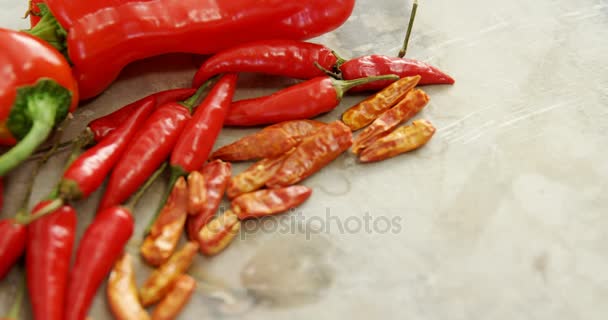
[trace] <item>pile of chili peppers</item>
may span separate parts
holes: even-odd
[[[98,1],[84,5],[75,1],[35,0],[30,2],[31,29],[27,33],[0,29],[0,41],[14,44],[0,54],[0,62],[6,66],[0,88],[0,144],[14,147],[0,157],[0,178],[24,161],[76,107],[79,100],[93,98],[109,86],[124,66],[132,61],[169,52],[216,53],[203,63],[192,80],[193,88],[173,89],[149,95],[90,122],[84,131],[74,139],[62,177],[48,197],[39,202],[29,215],[21,211],[14,218],[0,220],[0,281],[23,255],[28,293],[35,319],[86,319],[94,297],[108,275],[106,291],[108,305],[116,319],[174,319],[196,290],[197,280],[187,274],[197,252],[210,257],[225,250],[240,231],[241,221],[284,213],[310,199],[313,189],[300,184],[350,149],[362,163],[383,160],[423,147],[436,131],[429,121],[421,119],[401,127],[425,108],[430,98],[418,85],[453,84],[454,80],[434,66],[408,58],[372,55],[346,60],[324,45],[300,41],[333,30],[344,22],[353,9],[354,0],[253,1],[237,0],[210,3],[192,0]],[[134,205],[168,166],[170,174],[167,192],[140,245],[140,256],[155,269],[141,287],[136,284],[133,257],[124,249],[135,229]],[[302,79],[300,83],[264,97],[233,101],[239,72],[252,72]],[[87,198],[101,187],[109,176],[97,213],[77,244],[75,238],[78,215],[71,203]],[[376,92],[342,114],[341,120],[326,123],[310,119],[334,110],[348,90]],[[247,127],[260,125],[269,126],[212,152],[213,146],[223,126]],[[231,161],[257,161],[245,170],[233,176]],[[223,196],[230,199],[230,208],[217,214]],[[15,317],[21,303],[19,298],[9,316]],[[0,179],[0,205],[3,187],[4,179]],[[183,234],[189,240],[179,248]],[[151,316],[145,308],[156,305]],[[77,254],[71,265],[73,248]],[[170,5],[172,14],[164,12]],[[353,132],[363,129],[356,137]]]

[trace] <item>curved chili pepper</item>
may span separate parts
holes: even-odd
[[[437,68],[429,64],[414,59],[393,57],[381,55],[370,55],[356,58],[349,60],[338,67],[344,79],[348,80],[364,77],[393,74],[397,75],[401,78],[419,75],[421,78],[418,85],[443,84],[454,84],[454,79]],[[385,88],[395,80],[391,81],[380,81],[358,86],[352,89],[353,92],[366,91],[372,90],[375,91]]]
[[[312,193],[312,189],[304,186],[296,185],[277,189],[263,190],[244,194],[232,200],[231,205],[232,211],[237,215],[240,220],[251,218],[258,218],[281,213],[298,206],[307,200]]]
[[[60,196],[67,200],[86,198],[99,187],[131,142],[133,137],[143,124],[155,106],[155,100],[149,99],[141,105],[139,109],[135,110],[131,117],[118,128],[96,145],[88,150],[76,159],[68,168],[64,173],[63,177],[59,184]]]
[[[17,223],[11,219],[0,220],[0,280],[6,276],[12,267],[23,253],[25,249],[25,245],[27,237],[27,228],[22,224]]]
[[[183,175],[200,169],[207,160],[218,135],[223,125],[225,117],[230,107],[235,90],[237,79],[237,74],[228,74],[221,77],[207,96],[199,105],[192,118],[186,125],[172,151],[170,161],[171,167],[175,175]]]
[[[133,259],[128,253],[124,253],[120,259],[115,263],[109,278],[106,291],[107,299],[112,313],[117,320],[149,320],[150,317],[139,301],[135,278],[135,272],[133,264]]]
[[[206,199],[204,203],[193,204],[189,204],[191,208],[189,209],[197,212],[188,212],[191,214],[188,218],[186,228],[189,239],[196,240],[198,232],[212,219],[216,212],[224,195],[226,188],[231,176],[231,164],[220,160],[216,160],[206,164],[200,171],[203,177],[204,187],[201,191],[206,195],[198,197]]]
[[[391,84],[381,91],[368,98],[345,111],[342,116],[342,120],[351,130],[355,131],[368,125],[384,112],[394,106],[398,101],[402,100],[405,95],[416,86],[420,79],[420,76],[403,78]]]
[[[349,148],[352,144],[352,131],[340,121],[334,121],[316,131],[301,142],[292,154],[284,160],[283,164],[273,177],[266,182],[266,186],[273,188],[284,187],[298,183],[319,170],[328,164]]]
[[[425,145],[432,137],[436,130],[431,123],[425,120],[415,120],[411,125],[399,128],[387,135],[377,140],[361,152],[359,160],[364,163],[384,160],[397,155],[417,149]]]
[[[208,256],[216,255],[225,249],[234,239],[240,230],[241,224],[238,218],[230,209],[221,214],[202,227],[198,233],[197,238],[200,248],[201,253]]]
[[[231,199],[236,197],[242,194],[258,190],[264,186],[266,182],[272,178],[281,166],[283,162],[295,149],[294,147],[292,150],[288,151],[284,154],[276,157],[263,159],[255,163],[244,171],[235,176],[229,181],[226,192],[227,196]]]
[[[68,113],[76,109],[78,101],[78,94],[76,82],[66,61],[61,54],[39,39],[21,32],[0,28],[0,43],[6,44],[0,52],[0,65],[4,67],[0,73],[0,118],[0,143],[14,146],[7,152],[0,156],[0,176],[3,176],[29,156],[50,134],[54,126],[62,121]]]
[[[325,124],[319,121],[305,119],[281,122],[267,127],[258,132],[244,137],[215,151],[210,157],[214,159],[221,159],[225,161],[243,161],[255,159],[275,157],[285,153],[299,143],[304,137]]]
[[[128,63],[141,59],[172,52],[182,52],[202,54],[214,53],[227,48],[250,41],[274,39],[294,39],[299,40],[316,36],[334,29],[346,21],[354,6],[354,0],[311,0],[293,1],[271,0],[264,1],[252,0],[237,0],[202,2],[195,0],[155,0],[144,2],[126,3],[122,5],[107,7],[82,16],[73,21],[72,27],[62,26],[69,31],[65,42],[65,31],[54,32],[51,36],[51,41],[60,42],[59,48],[68,48],[69,57],[73,64],[82,99],[94,97],[103,91],[118,75]],[[42,22],[29,32],[44,37]],[[193,41],[193,39],[205,39],[205,41]]]
[[[407,93],[403,99],[393,107],[385,112],[379,117],[369,126],[364,129],[354,140],[352,148],[352,153],[357,154],[375,141],[375,140],[388,134],[396,127],[400,124],[407,121],[423,109],[429,101],[428,95],[423,91],[419,89],[415,89]]]
[[[171,89],[152,94],[122,107],[119,109],[107,115],[98,118],[90,122],[88,125],[89,130],[93,133],[94,140],[98,142],[115,130],[131,117],[134,112],[141,108],[151,99],[155,101],[155,108],[159,107],[171,102],[181,101],[193,95],[196,91],[196,89],[190,88],[181,88],[179,89]]]
[[[176,319],[179,314],[190,298],[196,288],[196,280],[187,274],[179,276],[175,281],[171,289],[155,308],[151,318],[154,320],[171,320]]]
[[[276,123],[284,121],[306,119],[314,117],[332,110],[339,104],[345,92],[355,86],[374,81],[390,79],[396,79],[398,76],[386,76],[372,77],[346,81],[337,80],[327,76],[317,77],[282,90],[268,96],[238,101],[233,104],[225,121],[225,125],[238,126],[251,126]]]
[[[197,87],[215,75],[223,73],[229,73],[252,72],[284,76],[301,79],[308,79],[325,75],[314,63],[316,62],[325,69],[332,70],[339,60],[329,48],[319,44],[290,40],[266,40],[264,41],[252,42],[218,52],[203,63],[195,75],[193,81],[193,87]]]
[[[65,205],[52,213],[33,222],[28,227],[26,254],[26,265],[27,283],[34,319],[56,320],[64,320],[65,308],[65,299],[70,261],[76,228],[76,212],[72,207]]]

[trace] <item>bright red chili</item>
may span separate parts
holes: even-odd
[[[381,55],[370,55],[356,58],[347,61],[339,66],[343,78],[347,80],[365,77],[392,74],[396,74],[401,78],[420,75],[421,79],[418,85],[443,84],[452,84],[456,81],[451,77],[432,65],[419,61],[413,59],[393,57]],[[353,92],[360,91],[374,90],[379,90],[387,86],[395,80],[388,81],[380,81],[358,86],[352,89]]]
[[[347,81],[337,80],[327,76],[317,77],[274,93],[268,96],[238,101],[232,104],[230,111],[225,121],[225,125],[238,126],[251,126],[276,123],[284,121],[306,119],[314,117],[332,110],[339,104],[345,92],[355,86],[374,81],[399,78],[392,75],[378,76]]]
[[[0,281],[4,278],[18,259],[24,253],[27,234],[26,226],[18,223],[11,219],[0,220]]]
[[[65,299],[69,269],[76,228],[76,211],[70,206],[64,205],[52,213],[35,221],[28,226],[26,252],[26,270],[28,291],[32,308],[33,319],[58,320],[65,320]]]
[[[193,87],[197,87],[215,75],[223,73],[254,72],[303,79],[310,79],[325,74],[314,63],[316,62],[325,69],[333,70],[338,60],[331,49],[319,44],[290,40],[264,40],[245,44],[227,49],[212,56],[203,63],[194,77]]]
[[[75,110],[78,102],[78,94],[76,82],[72,75],[69,65],[61,54],[39,39],[21,32],[0,28],[0,43],[5,44],[0,52],[0,124],[0,144],[9,145],[14,145],[10,150],[0,156],[0,176],[3,176],[29,156],[50,134],[54,126],[62,121],[67,116],[68,112]]]
[[[95,146],[89,149],[75,160],[68,168],[65,172],[59,186],[60,196],[64,199],[79,199],[87,197],[98,188],[100,187],[106,177],[115,165],[131,142],[134,135],[136,134],[150,114],[155,106],[155,100],[150,98],[140,106],[140,108],[134,111],[129,119]]]
[[[351,15],[355,0],[308,0],[294,1],[272,0],[263,1],[255,0],[202,1],[196,0],[153,0],[107,7],[73,19],[71,27],[63,26],[68,32],[65,42],[65,31],[52,33],[51,41],[59,43],[58,47],[68,49],[69,57],[74,66],[74,73],[78,81],[81,98],[86,99],[98,95],[113,81],[128,63],[141,59],[171,52],[181,52],[208,54],[250,41],[274,39],[299,39],[311,38],[335,29]],[[42,36],[45,27],[42,22],[29,32]],[[50,11],[59,12],[64,1],[53,1]],[[83,2],[80,6],[89,5]]]

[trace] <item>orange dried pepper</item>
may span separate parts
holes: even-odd
[[[204,177],[201,173],[197,171],[192,171],[188,176],[188,203],[187,210],[188,214],[193,215],[197,214],[202,211],[206,202],[206,194],[205,181]]]
[[[115,264],[109,278],[106,291],[108,301],[111,311],[116,319],[121,320],[145,320],[150,319],[149,315],[140,303],[135,280],[135,272],[133,264],[133,260],[130,255],[125,253]]]
[[[176,280],[172,288],[156,307],[152,315],[152,320],[169,320],[176,319],[183,308],[186,305],[196,288],[196,283],[195,279],[188,275],[184,274],[179,276]]]
[[[403,78],[393,83],[386,88],[347,110],[342,116],[342,121],[354,131],[362,128],[369,124],[385,111],[393,106],[399,101],[412,89],[417,85],[421,78],[418,74],[417,76]]]
[[[415,120],[411,125],[398,128],[388,135],[379,139],[361,152],[360,159],[361,162],[370,162],[379,161],[419,148],[427,143],[432,137],[436,130],[431,123],[425,120]]]
[[[272,158],[266,158],[255,163],[241,173],[233,177],[228,184],[227,191],[228,197],[232,199],[242,194],[258,190],[263,187],[268,180],[275,174],[282,164],[285,159],[296,149],[292,148],[290,151],[280,156]]]
[[[240,222],[237,217],[232,211],[228,210],[224,214],[220,215],[212,220],[201,229],[198,235],[198,239],[201,252],[206,255],[215,255],[222,251],[229,245],[240,230]]]
[[[319,170],[328,164],[349,148],[352,144],[352,133],[350,129],[340,121],[335,121],[322,127],[304,139],[288,157],[284,161],[280,168],[271,179],[266,182],[266,186],[273,188],[284,187],[298,183]]]
[[[201,173],[205,182],[204,193],[205,191],[205,201],[200,211],[188,217],[186,229],[189,239],[196,242],[198,238],[198,234],[202,227],[210,221],[216,213],[231,176],[231,164],[220,160],[216,160],[207,164],[201,169]]]
[[[404,99],[392,108],[386,111],[369,126],[362,131],[354,140],[352,150],[356,154],[379,138],[388,134],[396,127],[400,124],[410,119],[423,109],[429,101],[428,95],[423,91],[419,89],[415,89],[409,92],[408,92]]]
[[[145,282],[140,291],[140,296],[142,304],[146,307],[156,303],[163,299],[171,289],[176,280],[183,274],[186,272],[191,265],[200,246],[195,242],[188,242],[183,247],[170,257],[170,259],[153,272]]]
[[[239,219],[256,218],[281,213],[298,206],[308,199],[312,193],[312,189],[307,187],[298,185],[278,189],[262,190],[256,192],[244,194],[234,199],[231,204],[232,209]]]
[[[141,254],[146,262],[153,266],[157,266],[165,262],[171,255],[174,251],[181,235],[187,218],[188,191],[186,182],[184,178],[180,177],[175,184],[171,193],[166,203],[151,228],[149,233],[140,248]]]
[[[243,161],[255,159],[268,158],[279,156],[292,148],[299,143],[301,139],[325,124],[325,123],[313,120],[293,120],[275,124],[265,128],[251,135],[246,136],[235,142],[219,149],[212,154],[211,158],[216,159],[221,159],[227,161]]]

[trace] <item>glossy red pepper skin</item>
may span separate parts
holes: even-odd
[[[67,30],[72,26],[75,21],[86,15],[103,9],[109,7],[119,6],[126,3],[133,2],[138,2],[151,1],[149,0],[104,0],[86,1],[86,2],[75,0],[43,0],[47,5],[59,23]]]
[[[74,66],[74,73],[77,78],[82,100],[96,96],[109,86],[128,63],[145,58],[172,52],[182,52],[202,54],[211,54],[230,47],[250,41],[274,39],[301,39],[310,38],[332,30],[346,21],[354,5],[354,0],[306,0],[296,1],[268,0],[264,1],[252,0],[201,1],[197,0],[154,0],[106,8],[84,16],[74,22],[68,34],[67,45],[70,59]],[[206,39],[201,42],[195,39]]]
[[[67,199],[79,199],[88,197],[91,193],[98,189],[112,169],[116,164],[136,134],[150,114],[155,106],[155,100],[149,99],[141,105],[139,109],[135,110],[131,117],[118,128],[96,145],[85,152],[72,163],[65,172],[59,186],[62,198]]]
[[[183,129],[191,117],[189,110],[179,103],[170,103],[156,109],[140,129],[123,154],[112,173],[99,207],[100,210],[121,204],[142,185],[145,181],[169,156]]]
[[[26,226],[16,223],[11,219],[0,220],[0,281],[7,275],[11,268],[22,255],[24,251],[27,237],[27,230]]]
[[[31,223],[28,228],[26,251],[26,271],[28,291],[34,319],[55,320],[65,320],[65,298],[73,243],[75,238],[76,220],[76,212],[72,207],[65,205],[54,212]]]
[[[119,206],[104,209],[96,215],[93,221],[86,230],[80,241],[77,251],[74,265],[70,273],[65,308],[65,320],[80,320],[85,319],[89,308],[98,289],[112,269],[114,264],[122,254],[125,246],[133,233],[134,227],[134,220],[129,209]]]
[[[181,88],[177,89],[172,89],[159,92],[138,100],[127,105],[109,114],[96,119],[87,124],[94,136],[94,140],[98,142],[120,126],[131,117],[131,115],[144,105],[148,100],[153,99],[155,102],[155,108],[159,107],[171,102],[181,101],[191,96],[195,93],[196,89],[188,88]]]
[[[198,87],[215,75],[223,73],[229,73],[248,72],[269,74],[301,79],[308,79],[325,75],[314,63],[316,62],[326,69],[332,70],[338,61],[338,59],[329,48],[319,44],[290,40],[264,40],[245,44],[218,52],[203,63],[194,77],[193,87]]]
[[[182,173],[187,173],[201,169],[203,165],[207,160],[219,133],[223,126],[224,120],[232,102],[238,78],[236,74],[228,74],[221,77],[206,97],[197,108],[192,118],[186,125],[173,149],[170,160],[170,165]]]
[[[339,66],[342,76],[345,80],[361,78],[362,77],[395,74],[401,78],[420,75],[421,79],[418,84],[420,85],[441,84],[454,84],[454,79],[437,68],[426,63],[412,59],[393,57],[381,55],[370,55],[356,58],[347,61]],[[394,81],[390,80],[388,81],[377,81],[355,87],[350,91],[356,92],[359,91],[376,91],[384,88]]]

